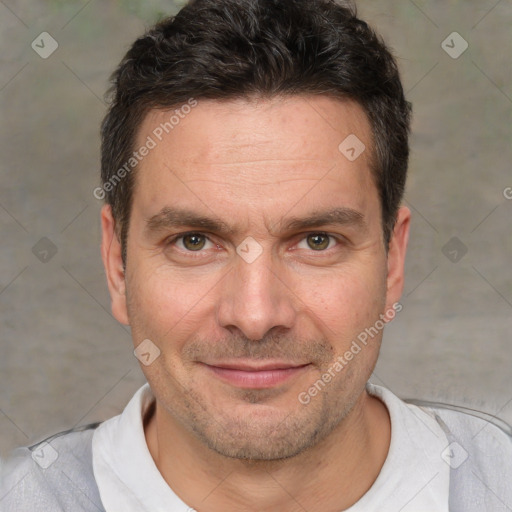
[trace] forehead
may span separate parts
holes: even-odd
[[[263,150],[265,156],[278,156],[283,153],[290,158],[299,158],[303,156],[319,158],[338,157],[338,143],[349,134],[369,143],[371,138],[371,130],[365,113],[361,106],[354,101],[321,96],[286,96],[267,99],[260,98],[228,100],[211,100],[207,99],[191,100],[168,110],[151,110],[145,117],[138,131],[137,141],[142,145],[149,134],[158,145],[170,147],[179,145],[183,153],[202,162],[210,160],[221,159],[235,147],[243,152],[243,158],[261,159]],[[285,141],[289,144],[283,148],[281,141]]]
[[[298,209],[310,205],[316,208],[324,202],[363,210],[370,197],[374,201],[378,196],[370,171],[371,128],[363,109],[355,102],[324,97],[291,96],[282,98],[246,100],[197,100],[196,104],[190,103],[176,106],[171,111],[153,110],[147,114],[138,132],[136,147],[149,146],[153,147],[137,165],[134,200],[150,209],[165,206],[163,202],[171,200],[187,207],[191,198],[201,208],[216,203],[226,208],[234,204],[277,212],[283,202],[296,200]]]

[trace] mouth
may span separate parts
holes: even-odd
[[[209,372],[221,380],[236,387],[252,389],[265,389],[277,386],[301,374],[306,371],[310,364],[298,364],[287,362],[266,362],[234,361],[230,362],[201,363],[205,368]]]

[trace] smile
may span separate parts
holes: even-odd
[[[305,371],[311,365],[307,364],[296,365],[288,363],[269,363],[265,364],[237,363],[227,363],[205,364],[203,363],[204,367],[222,381],[241,388],[261,389],[270,388],[282,384],[292,378],[297,376]]]

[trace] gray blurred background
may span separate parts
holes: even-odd
[[[99,182],[99,125],[106,108],[102,98],[110,75],[132,41],[161,16],[176,12],[178,3],[161,0],[138,2],[130,0],[0,0],[0,240],[0,455],[6,455],[14,446],[31,444],[54,432],[117,415],[144,380],[134,355],[129,331],[113,319],[100,256],[99,202],[92,193]],[[405,203],[414,211],[402,311],[386,331],[381,357],[372,380],[401,396],[446,401],[480,409],[512,422],[512,235],[511,114],[512,110],[511,49],[512,1],[487,0],[364,0],[357,2],[360,14],[382,34],[398,58],[408,99],[414,104],[411,168]]]

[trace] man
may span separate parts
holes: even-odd
[[[411,212],[400,205],[407,170],[410,105],[406,102],[394,59],[375,33],[349,8],[331,0],[195,0],[172,19],[165,19],[132,45],[113,77],[112,104],[102,126],[102,185],[94,194],[107,199],[102,211],[102,254],[115,318],[131,327],[135,350],[149,384],[139,389],[121,415],[99,424],[60,434],[18,453],[3,473],[1,510],[132,511],[383,511],[426,512],[512,510],[511,464],[512,444],[507,428],[450,408],[406,404],[384,388],[367,383],[377,361],[384,325],[399,313]]]

